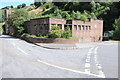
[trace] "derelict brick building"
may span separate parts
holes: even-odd
[[[76,37],[79,38],[80,42],[90,42],[101,41],[103,36],[103,20],[99,20],[90,18],[89,21],[72,20],[67,20],[60,18],[50,17],[47,17],[43,18],[31,19],[30,21],[26,21],[24,24],[27,29],[27,32],[30,34],[48,34],[49,30],[51,30],[52,25],[57,25],[55,26],[61,27],[59,28],[63,30],[68,26],[69,26],[72,32],[72,37]]]

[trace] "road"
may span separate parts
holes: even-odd
[[[4,78],[118,78],[118,43],[116,42],[102,42],[96,43],[96,45],[92,47],[79,49],[73,50],[62,50],[48,49],[37,46],[33,44],[20,39],[11,37],[12,36],[3,35],[3,37],[0,37],[0,65],[0,75]]]

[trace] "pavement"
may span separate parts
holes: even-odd
[[[73,49],[77,49],[88,48],[93,47],[98,45],[98,43],[103,43],[101,42],[90,42],[88,43],[83,43],[69,44],[56,44],[42,43],[35,43],[35,45],[45,48],[52,49],[59,49],[64,50]],[[106,43],[110,43],[108,42],[114,43],[118,43],[118,41],[103,41]]]
[[[78,44],[80,43],[76,44],[55,44],[41,43],[34,43],[37,45],[41,47],[42,47],[50,49],[58,49],[65,50],[72,49],[76,49],[87,48],[92,47],[97,45],[94,43],[82,43]]]
[[[0,36],[0,64],[1,62],[0,69],[2,69],[0,72],[2,78],[118,78],[118,43],[116,42],[102,42],[96,43],[95,42],[95,46],[88,47],[79,49],[70,49],[66,50],[56,49],[50,49],[35,45],[31,43],[29,43],[23,40],[9,36],[5,35],[4,34],[1,38]],[[88,45],[93,45],[94,43],[92,43]],[[87,46],[88,43],[85,45],[82,46]],[[2,56],[2,60],[1,58]]]

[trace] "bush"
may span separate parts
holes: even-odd
[[[26,33],[24,33],[20,36],[23,37],[30,37],[30,34]]]
[[[31,7],[26,10],[29,11],[30,11],[34,9],[35,8],[31,8]]]
[[[69,39],[71,36],[71,31],[68,25],[64,31],[59,28],[61,27],[56,26],[52,26],[52,29],[49,33],[48,37],[51,38],[62,38]]]
[[[72,34],[71,33],[70,27],[68,25],[62,35],[62,38],[69,39],[70,38]]]
[[[115,29],[114,34],[114,39],[119,40],[120,40],[120,16],[117,20],[116,18],[114,25],[113,25]]]
[[[36,34],[36,37],[44,38],[48,38],[48,35]]]
[[[57,26],[52,26],[51,32],[50,30],[49,33],[48,37],[51,38],[61,38],[63,34],[63,30],[59,29],[61,28]]]

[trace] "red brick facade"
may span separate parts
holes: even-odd
[[[44,17],[46,18],[41,18],[33,19],[29,21],[26,21],[24,24],[27,29],[27,32],[30,34],[48,34],[49,30],[51,30],[51,26],[54,25],[55,25],[59,26],[63,31],[65,27],[68,26],[69,26],[72,32],[72,37],[76,37],[79,38],[79,42],[93,42],[100,41],[102,40],[103,30],[103,20],[91,19],[89,19],[89,21],[72,20],[67,20],[60,18],[48,17]]]

